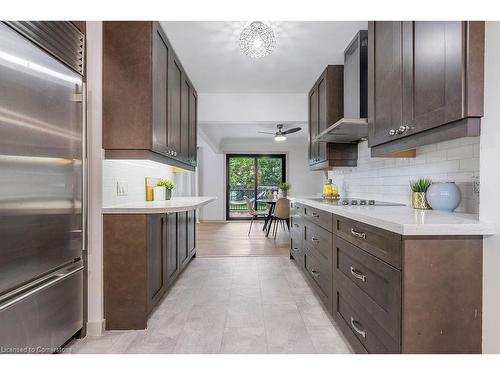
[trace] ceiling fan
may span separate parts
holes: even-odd
[[[275,135],[274,136],[274,140],[277,141],[282,141],[286,140],[286,135],[294,133],[299,131],[303,128],[297,127],[282,131],[282,129],[284,125],[282,124],[277,124],[277,132],[265,132],[259,131],[258,133]]]

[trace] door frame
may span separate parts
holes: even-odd
[[[230,211],[228,195],[230,190],[229,181],[229,159],[234,157],[249,158],[254,158],[254,172],[256,172],[257,166],[257,158],[280,158],[282,161],[282,182],[286,182],[287,174],[287,160],[288,156],[286,152],[266,153],[262,153],[256,152],[254,153],[225,153],[225,190],[224,194],[225,204],[225,217],[226,221],[241,221],[250,220],[250,218],[230,218]],[[255,198],[257,195],[257,178],[254,184],[254,192]]]

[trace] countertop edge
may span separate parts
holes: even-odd
[[[349,212],[306,198],[295,197],[291,199],[309,206],[329,212],[333,214],[357,221],[379,228],[405,236],[488,236],[496,234],[497,232],[494,224],[484,222],[457,224],[452,223],[446,224],[403,224],[389,221],[378,218],[368,216],[358,212]]]
[[[199,208],[217,200],[217,197],[192,197],[195,198],[204,198],[203,200],[199,201],[189,204],[184,202],[178,206],[172,207],[128,207],[124,205],[122,206],[118,205],[114,206],[104,207],[100,210],[103,215],[110,214],[144,214],[167,213],[173,213],[187,211]],[[185,198],[190,198],[188,197],[182,197]]]

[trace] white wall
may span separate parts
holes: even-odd
[[[225,219],[224,192],[225,177],[224,168],[224,155],[221,153],[217,153],[207,144],[201,135],[198,139],[198,163],[199,185],[199,194],[202,196],[216,196],[218,200],[201,208],[199,217],[201,221],[216,221]]]
[[[500,182],[500,169],[499,165],[500,159],[500,72],[499,68],[500,58],[500,22],[486,22],[485,64],[485,115],[482,121],[481,150],[481,197],[480,214],[481,220],[489,221],[496,223],[499,234],[484,239],[483,244],[484,251],[483,256],[483,353],[500,353],[500,208],[499,190]]]
[[[225,94],[207,94],[199,93],[199,100],[198,114],[200,123],[222,123],[226,122],[230,123],[241,122],[249,123],[254,122],[270,122],[307,121],[307,94],[239,94],[235,93]]]
[[[290,196],[305,196],[314,195],[321,192],[324,178],[323,172],[309,171],[307,139],[289,139],[285,142],[279,143],[273,140],[253,139],[224,139],[220,145],[221,153],[215,153],[206,142],[200,142],[200,171],[202,175],[200,182],[201,195],[217,195],[219,200],[202,209],[201,216],[201,221],[218,220],[225,220],[225,153],[283,153],[287,155],[287,180],[291,185]]]
[[[354,168],[339,168],[329,172],[329,177],[338,188],[341,196],[345,196],[388,201],[406,204],[411,204],[411,192],[409,186],[409,181],[422,177],[430,178],[434,181],[455,181],[462,192],[462,201],[457,212],[479,213],[479,195],[473,193],[473,186],[472,181],[479,178],[479,136],[448,141],[417,148],[417,158],[371,158],[367,142],[361,142],[358,146],[358,166]]]

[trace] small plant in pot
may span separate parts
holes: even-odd
[[[279,186],[279,187],[282,197],[286,198],[287,197],[287,193],[291,186],[290,184],[286,183],[281,183]]]
[[[412,192],[412,205],[414,209],[431,209],[427,201],[426,196],[427,189],[431,186],[432,182],[430,179],[425,178],[421,178],[414,181],[410,181],[410,185]]]
[[[165,189],[165,198],[166,200],[170,200],[172,195],[172,190],[173,190],[175,186],[173,182],[169,180],[163,179],[161,179],[157,184],[157,186],[166,188]]]

